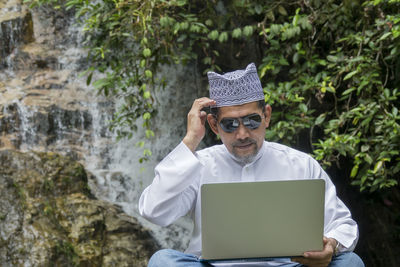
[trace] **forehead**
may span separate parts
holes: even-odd
[[[252,102],[244,104],[232,106],[220,107],[219,110],[219,117],[223,118],[226,117],[241,117],[254,113],[259,113],[261,112],[261,108],[259,107],[258,102]]]

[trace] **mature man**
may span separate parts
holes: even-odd
[[[194,221],[194,228],[190,243],[185,253],[167,249],[158,251],[150,258],[149,266],[211,266],[198,260],[201,255],[201,213],[199,189],[202,184],[211,182],[287,180],[295,178],[300,179],[324,179],[326,183],[325,201],[324,246],[322,251],[305,252],[303,256],[284,263],[271,261],[241,263],[242,266],[364,266],[360,258],[352,252],[358,240],[358,228],[348,209],[336,195],[336,190],[330,179],[315,160],[306,154],[282,145],[264,141],[265,131],[269,125],[272,110],[270,105],[265,105],[263,91],[255,66],[252,62],[245,70],[239,70],[222,75],[212,72],[208,73],[210,88],[210,98],[205,97],[195,100],[188,115],[187,132],[181,143],[155,168],[155,177],[152,183],[144,190],[139,201],[139,210],[142,216],[154,223],[165,226],[170,224],[180,217],[189,213]],[[196,151],[205,134],[205,123],[206,119],[214,133],[219,135],[223,144]],[[208,115],[202,110],[207,107],[212,107],[212,112]],[[237,266],[226,262],[224,266]]]

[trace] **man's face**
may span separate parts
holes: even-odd
[[[218,134],[230,153],[236,157],[241,163],[249,163],[259,151],[263,143],[265,134],[265,130],[269,125],[271,113],[271,107],[267,104],[263,113],[257,102],[252,102],[246,104],[234,106],[223,107],[219,108],[218,116],[216,119],[211,115],[208,116],[208,121],[214,133]],[[252,114],[259,114],[261,117],[261,125],[256,129],[250,129],[244,126],[242,121],[240,121],[239,127],[234,131],[230,133],[224,131],[221,127],[219,123],[223,118],[240,118]]]

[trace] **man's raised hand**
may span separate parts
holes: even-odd
[[[216,102],[206,97],[201,97],[203,98],[196,99],[193,103],[192,107],[187,116],[187,131],[186,135],[183,140],[183,142],[193,153],[203,138],[205,134],[205,123],[207,115],[205,111],[202,111],[203,108],[208,107],[215,104]]]

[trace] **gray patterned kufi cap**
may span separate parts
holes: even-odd
[[[207,72],[209,82],[210,98],[216,101],[216,107],[239,105],[264,99],[264,95],[260,80],[258,76],[256,67],[254,63],[250,63],[245,70],[238,70],[224,74],[220,74],[213,72]]]

